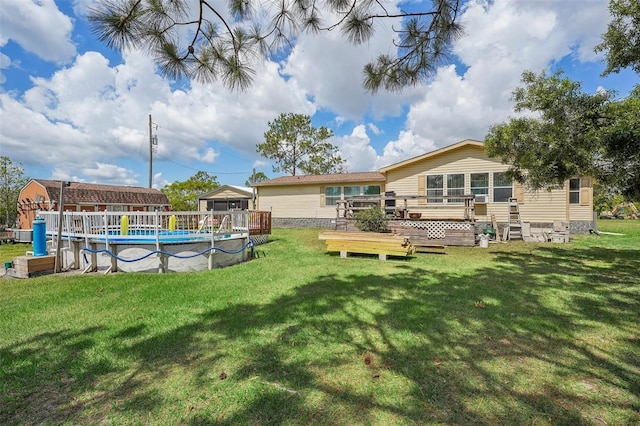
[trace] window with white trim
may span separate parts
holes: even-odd
[[[443,187],[443,175],[426,175],[426,189],[427,203],[442,203],[443,201],[444,188]]]
[[[513,184],[512,180],[508,178],[506,172],[493,172],[493,202],[508,202],[509,198],[513,197]]]
[[[365,195],[380,195],[381,193],[381,186],[379,185],[367,185],[363,186],[362,194]]]
[[[344,186],[343,189],[344,199],[355,196],[359,196],[361,194],[361,190],[360,186]]]
[[[325,207],[335,207],[338,201],[342,199],[349,199],[347,198],[368,195],[381,195],[381,185],[366,185],[364,186],[346,186],[342,187],[338,186],[332,187],[325,187],[324,191],[325,199]]]
[[[341,198],[341,187],[338,186],[334,187],[325,187],[325,206],[332,207],[336,207],[337,203]]]
[[[476,194],[481,194],[488,195],[489,191],[489,173],[470,173],[470,185],[471,193],[475,195]]]
[[[464,186],[465,182],[465,178],[464,174],[447,174],[447,188],[446,193],[448,197],[457,196],[464,196],[464,192],[465,190]],[[460,203],[464,202],[464,198],[447,198],[447,203]]]

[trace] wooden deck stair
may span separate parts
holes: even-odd
[[[517,198],[509,198],[508,203],[508,213],[509,217],[508,230],[508,240],[523,240],[522,225],[518,202]]]
[[[328,252],[339,251],[341,257],[347,257],[348,253],[377,254],[381,260],[386,260],[388,255],[395,256],[409,256],[415,252],[415,248],[408,239],[399,235],[369,232],[347,232],[328,230],[324,230],[319,235],[319,240],[325,240]]]

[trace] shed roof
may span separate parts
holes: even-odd
[[[219,193],[224,191],[229,190],[235,191],[238,195],[242,195],[246,197],[253,197],[253,189],[249,187],[240,186],[236,185],[230,185],[226,184],[218,187],[206,193],[200,194],[198,197],[199,200],[209,198]]]
[[[267,186],[294,185],[328,184],[334,183],[367,182],[385,182],[386,178],[381,172],[359,172],[357,173],[346,173],[332,174],[314,175],[292,176],[284,176],[255,183],[254,187]]]
[[[97,184],[77,182],[71,182],[69,187],[65,187],[64,194],[64,204],[125,204],[169,206],[170,204],[166,195],[157,189],[149,188]],[[34,179],[34,181],[44,187],[51,201],[59,202],[61,180],[56,180]]]

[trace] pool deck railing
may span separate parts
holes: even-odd
[[[47,238],[57,238],[60,231],[60,238],[70,239],[101,240],[108,241],[110,237],[125,238],[130,241],[155,239],[177,237],[184,239],[191,238],[201,240],[209,236],[232,233],[249,233],[250,227],[250,211],[204,212],[173,212],[169,211],[143,212],[117,212],[113,211],[93,212],[80,212],[64,211],[61,227],[59,220],[59,213],[54,211],[39,211],[37,216],[45,220],[45,230]]]

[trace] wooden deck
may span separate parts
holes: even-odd
[[[340,252],[340,256],[344,258],[350,253],[377,254],[380,260],[386,260],[388,256],[398,256],[405,257],[411,255],[415,252],[415,248],[407,238],[392,234],[365,232],[349,232],[326,230],[319,233],[319,239],[326,242],[328,252]]]

